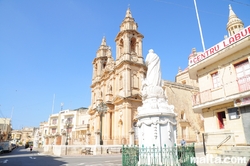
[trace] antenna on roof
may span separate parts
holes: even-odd
[[[61,103],[61,110],[62,112],[63,108],[64,103]]]
[[[12,119],[13,111],[14,111],[14,107],[12,107],[12,110],[10,119]]]

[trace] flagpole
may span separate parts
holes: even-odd
[[[203,50],[205,53],[205,47],[203,38],[202,29],[200,23],[198,12],[196,2],[196,0],[194,0],[194,2],[196,13],[198,23],[200,34],[201,39],[202,43]]]

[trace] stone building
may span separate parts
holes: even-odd
[[[43,139],[45,143],[45,145],[65,145],[66,143],[69,145],[81,145],[86,144],[87,135],[88,127],[89,127],[88,122],[89,116],[87,113],[88,108],[78,108],[80,109],[68,110],[63,110],[58,113],[52,114],[49,118],[47,123],[44,122],[40,124],[40,131],[43,136]]]
[[[13,142],[17,142],[16,143],[20,141],[21,139],[22,134],[21,130],[12,130],[11,133],[11,139],[15,141]]]
[[[249,121],[250,113],[250,78],[249,80],[250,68],[249,60],[250,58],[250,26],[244,28],[244,24],[236,15],[229,5],[229,17],[227,25],[228,36],[222,41],[204,52],[199,53],[194,50],[189,57],[189,75],[191,79],[198,80],[199,84],[199,92],[193,95],[193,110],[197,113],[202,113],[204,120],[204,125],[205,133],[204,137],[208,153],[222,153],[224,149],[229,149],[233,146],[238,145],[250,145],[250,125]]]
[[[11,123],[11,119],[9,118],[0,118],[0,141],[4,141],[12,139],[11,138],[11,132],[12,128]]]
[[[163,88],[165,89],[165,93],[168,99],[168,104],[170,105],[174,105],[175,107],[174,111],[178,114],[176,118],[177,122],[177,143],[180,143],[181,139],[185,139],[187,143],[195,142],[200,143],[198,142],[202,142],[202,134],[204,131],[204,125],[203,118],[200,114],[196,114],[193,112],[192,105],[192,95],[198,92],[199,91],[198,87],[192,86],[185,84],[175,82],[165,81],[164,80],[164,84]]]
[[[25,127],[21,129],[21,133],[22,132],[20,143],[21,141],[23,145],[26,145],[24,144],[28,142],[32,142],[34,141],[35,127]]]

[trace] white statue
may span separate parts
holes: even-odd
[[[143,82],[143,84],[147,84],[146,85],[147,86],[160,86],[161,88],[162,84],[161,72],[160,65],[160,60],[157,54],[156,55],[152,49],[150,49],[148,54],[147,55],[145,62],[147,67],[148,67],[147,72],[146,78]]]

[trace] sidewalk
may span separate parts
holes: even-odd
[[[37,151],[37,153],[43,154],[44,150],[42,147],[36,147],[38,148],[33,148],[33,151]]]

